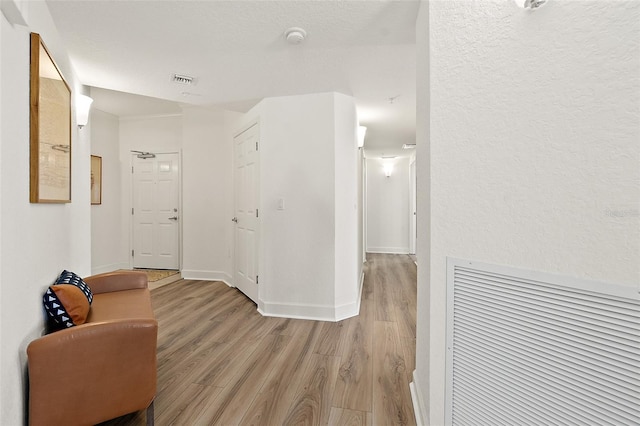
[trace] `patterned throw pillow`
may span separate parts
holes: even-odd
[[[67,328],[82,324],[86,321],[90,308],[88,300],[83,291],[77,286],[69,284],[55,284],[48,288],[43,297],[43,304],[50,318],[57,324],[58,328]]]
[[[76,274],[70,271],[64,270],[58,278],[54,284],[71,284],[79,288],[85,295],[90,305],[93,299],[93,295],[89,286]]]

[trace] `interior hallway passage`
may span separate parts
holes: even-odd
[[[335,323],[267,317],[262,317],[252,302],[237,290],[219,282],[184,280],[153,290],[152,298],[159,325],[158,348],[158,391],[155,403],[155,424],[159,426],[172,425],[270,425],[293,424],[318,425],[415,425],[409,386],[415,362],[416,302],[416,265],[408,255],[368,254],[359,316]],[[104,425],[145,425],[145,414],[140,412],[112,420]]]

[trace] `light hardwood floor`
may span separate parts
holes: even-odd
[[[155,425],[278,425],[285,424],[324,425],[415,425],[409,387],[415,363],[416,291],[416,266],[408,255],[368,254],[360,315],[337,323],[264,317],[257,312],[254,304],[237,290],[217,282],[183,280],[151,291],[154,308],[159,324],[158,349],[158,393],[155,402]],[[145,425],[145,413],[141,412],[119,418],[101,425]]]

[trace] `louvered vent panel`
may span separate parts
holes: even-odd
[[[448,299],[447,420],[449,424],[460,425],[640,425],[640,296],[630,288],[564,278],[453,259],[448,260]]]

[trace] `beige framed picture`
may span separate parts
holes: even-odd
[[[102,204],[102,157],[98,156],[91,155],[91,205],[98,205]]]
[[[30,73],[30,203],[71,203],[71,91],[39,35],[31,32]]]

